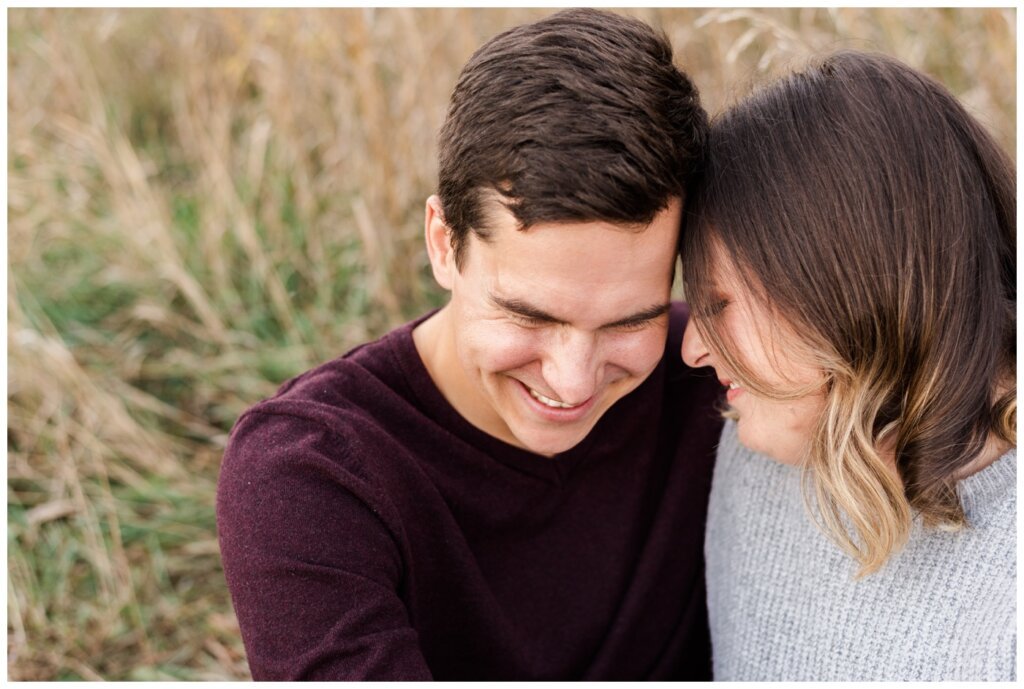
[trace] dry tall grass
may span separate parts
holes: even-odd
[[[502,28],[543,15],[547,10],[80,11],[23,9],[9,11],[9,200],[8,667],[10,679],[229,679],[249,676],[219,565],[212,502],[219,458],[232,422],[246,406],[273,392],[278,383],[440,302],[421,249],[422,204],[435,182],[434,142],[457,71],[475,47]],[[1013,149],[1015,145],[1015,14],[1013,10],[788,10],[642,10],[634,13],[666,30],[713,112],[742,91],[742,85],[800,63],[809,54],[848,45],[889,52],[941,78]]]

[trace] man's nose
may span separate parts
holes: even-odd
[[[567,329],[558,335],[549,348],[542,365],[543,379],[560,402],[576,405],[586,401],[596,392],[600,374],[598,358],[598,346],[595,335],[571,329]]]
[[[681,350],[681,355],[685,363],[692,368],[697,368],[711,365],[708,350],[694,323],[694,319],[691,317],[688,322],[685,330]]]

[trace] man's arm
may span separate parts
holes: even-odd
[[[341,439],[315,422],[291,416],[250,413],[237,424],[222,464],[217,500],[218,529],[225,572],[254,680],[317,679],[426,680],[431,678],[405,607],[397,593],[403,572],[402,558],[391,531],[367,503],[373,501],[373,490],[346,470],[339,452],[346,451]]]

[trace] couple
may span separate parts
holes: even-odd
[[[239,419],[224,460],[218,495],[218,522],[225,570],[253,674],[256,679],[710,679],[741,679],[1012,679],[1015,671],[1015,186],[1013,163],[943,87],[890,58],[844,52],[762,89],[709,124],[692,83],[672,65],[671,47],[644,24],[609,13],[572,9],[501,34],[479,48],[461,73],[440,138],[439,190],[426,203],[425,236],[434,277],[451,295],[448,305],[293,380]],[[669,303],[675,263],[681,250],[688,306]]]

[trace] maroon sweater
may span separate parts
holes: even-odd
[[[285,383],[276,396],[249,409],[236,424],[222,466],[217,499],[218,530],[226,575],[254,679],[710,679],[710,654],[704,593],[702,543],[713,456],[721,424],[712,406],[721,388],[712,376],[685,368],[679,356],[686,306],[675,305],[664,359],[641,386],[613,406],[579,445],[551,459],[500,442],[469,424],[447,403],[430,378],[413,344],[411,323]]]

